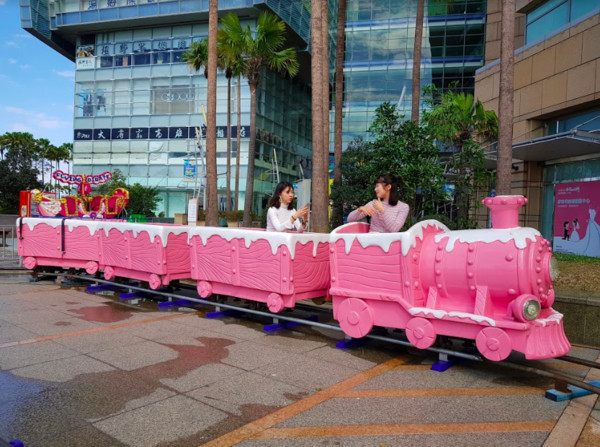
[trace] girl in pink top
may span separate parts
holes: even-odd
[[[358,221],[366,216],[371,216],[371,220],[369,232],[378,232],[382,233],[391,232],[398,232],[404,224],[409,212],[409,206],[405,203],[399,201],[398,192],[398,181],[393,175],[381,175],[375,181],[375,193],[378,198],[360,207],[349,214],[347,221],[352,222]]]

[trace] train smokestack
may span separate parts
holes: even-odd
[[[482,200],[482,203],[488,207],[491,212],[492,228],[497,229],[515,228],[519,226],[519,208],[527,203],[528,199],[521,195],[507,196],[488,197]]]

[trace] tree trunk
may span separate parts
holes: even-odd
[[[415,124],[419,124],[420,94],[421,86],[420,82],[421,72],[421,64],[422,42],[423,31],[424,11],[424,0],[418,0],[417,5],[417,13],[415,27],[415,35],[413,57],[412,91],[411,106],[411,119]]]
[[[342,153],[343,109],[343,66],[345,50],[345,30],[346,0],[339,0],[337,24],[336,45],[335,72],[335,112],[334,135],[334,183],[333,188],[341,187],[342,176],[340,166],[340,162]],[[332,223],[336,227],[343,223],[343,207],[341,205],[332,207]]]
[[[236,148],[236,163],[235,186],[234,211],[239,211],[239,183],[240,163],[241,141],[241,103],[240,105],[241,97],[241,77],[242,76],[238,75],[237,80],[237,125]]]
[[[209,17],[208,72],[207,107],[206,164],[206,186],[205,190],[206,198],[206,226],[218,226],[218,220],[217,168],[216,157],[216,91],[217,63],[217,48],[218,0],[209,0]]]
[[[513,88],[514,68],[514,44],[515,0],[503,0],[501,27],[501,50],[500,73],[499,108],[498,148],[497,167],[497,180],[496,191],[498,195],[507,195],[511,194],[512,153],[514,92]]]
[[[321,2],[317,0],[311,0],[311,46],[312,50],[311,61],[312,103],[312,140],[313,152],[312,199],[311,229],[316,232],[327,232],[328,228],[327,217],[328,198],[327,193],[327,168],[324,162],[323,111],[323,78],[323,71],[322,66],[324,62],[322,39],[322,22],[323,24]]]
[[[248,165],[246,183],[245,200],[243,220],[243,225],[246,227],[250,227],[252,222],[253,198],[254,167],[255,161],[256,125],[256,96],[257,84],[253,82],[249,81],[249,86],[251,95],[250,138],[248,152]]]
[[[329,76],[330,72],[329,67],[329,19],[328,0],[322,1],[322,55],[323,59],[322,66],[323,73],[321,98],[323,111],[323,161],[326,173],[326,181],[324,193],[327,199],[326,206],[326,211],[327,227],[325,231],[329,231],[329,145],[330,137],[329,114],[329,90],[330,92]]]
[[[228,71],[227,82],[228,82],[227,91],[227,150],[226,173],[226,211],[231,211],[231,189],[230,185],[231,175],[231,75]]]

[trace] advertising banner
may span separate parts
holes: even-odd
[[[596,257],[600,257],[600,216],[596,216],[600,210],[600,181],[592,181],[588,182],[578,182],[558,184],[555,187],[555,199],[553,245],[555,252],[568,253]]]

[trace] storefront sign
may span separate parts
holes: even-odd
[[[553,247],[556,252],[569,253],[594,257],[600,257],[600,181],[591,181],[589,182],[580,182],[556,184],[555,189],[555,197]]]

